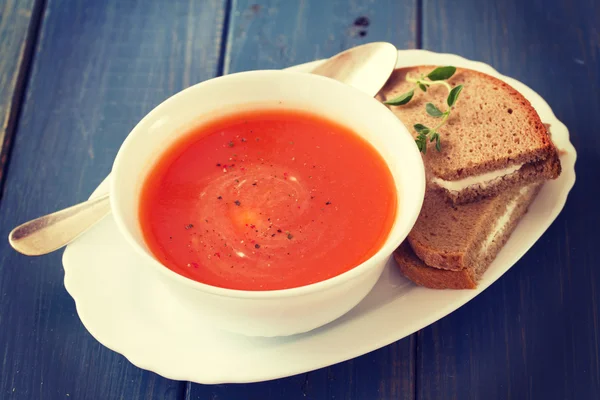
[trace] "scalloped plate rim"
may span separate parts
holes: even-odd
[[[224,373],[215,373],[209,365],[202,373],[198,372],[200,366],[185,370],[177,369],[171,365],[166,365],[148,355],[151,351],[141,351],[121,337],[114,340],[110,339],[105,327],[99,328],[94,319],[99,317],[91,312],[88,294],[81,292],[73,278],[75,274],[75,261],[71,262],[77,252],[79,240],[68,246],[63,256],[63,261],[65,272],[65,287],[75,301],[78,314],[83,324],[96,340],[108,348],[123,355],[137,367],[155,372],[167,378],[207,384],[226,383],[247,383],[281,378],[321,368],[351,359],[383,347],[401,339],[429,325],[459,308],[475,297],[503,275],[539,238],[518,250],[511,264],[502,268],[496,268],[493,274],[484,277],[478,289],[470,291],[436,291],[411,286],[407,296],[411,295],[415,297],[424,296],[450,297],[455,299],[431,311],[423,317],[415,317],[409,329],[402,329],[402,332],[388,332],[367,345],[360,340],[350,349],[345,351],[343,355],[339,354],[293,366],[288,361],[287,368],[271,368],[271,373],[264,372],[264,365],[257,364],[254,368],[242,367],[235,365]],[[500,78],[523,93],[532,103],[536,101],[538,112],[546,114],[545,122],[550,122],[555,135],[560,141],[564,157],[562,178],[563,185],[559,188],[561,196],[545,219],[540,236],[550,225],[564,207],[569,192],[574,185],[576,152],[569,140],[569,134],[565,125],[557,119],[549,106],[537,93],[517,80],[501,75],[489,65],[481,62],[471,61],[458,55],[437,53],[425,50],[399,50],[398,67],[424,64],[423,60],[433,58],[440,59],[434,64],[452,64],[480,70]],[[285,344],[291,341],[310,342],[311,338],[327,335],[328,331],[337,329],[352,321],[352,312],[331,324],[306,334],[290,338],[282,338],[277,343]],[[309,70],[323,60],[319,60],[289,68],[293,70]],[[90,197],[95,197],[107,189],[108,176]],[[239,337],[240,342],[268,343],[269,339],[255,339]],[[368,312],[357,315],[359,320],[369,316]],[[262,360],[259,354],[256,360]],[[280,367],[284,364],[280,358]],[[222,334],[230,338],[232,335]],[[407,58],[414,61],[406,62]]]

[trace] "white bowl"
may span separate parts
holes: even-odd
[[[365,297],[379,278],[386,263],[395,249],[405,238],[414,224],[422,205],[425,188],[425,176],[423,162],[412,137],[401,122],[382,104],[358,90],[328,78],[304,73],[284,71],[252,71],[224,76],[197,84],[171,97],[151,111],[130,133],[120,149],[113,166],[111,184],[111,206],[117,226],[128,242],[141,254],[149,273],[155,272],[178,300],[195,309],[199,318],[207,319],[216,326],[225,330],[251,336],[282,336],[306,332],[328,323],[349,311]],[[144,241],[138,217],[138,209],[140,189],[150,168],[165,149],[201,120],[242,109],[275,107],[306,110],[343,123],[370,142],[384,158],[393,176],[398,194],[397,214],[392,228],[383,246],[373,257],[345,273],[321,282],[291,289],[267,291],[248,291],[227,289],[199,283],[176,273],[161,264],[153,255]]]

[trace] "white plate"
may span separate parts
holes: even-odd
[[[112,218],[108,216],[89,232],[66,249],[63,259],[66,289],[75,300],[78,313],[84,325],[97,340],[107,347],[122,354],[138,367],[153,371],[168,378],[203,383],[236,383],[262,381],[289,376],[320,368],[353,358],[382,347],[410,335],[455,310],[476,296],[508,270],[540,237],[560,212],[575,181],[574,166],[576,155],[565,126],[557,120],[547,103],[536,93],[518,81],[501,75],[488,65],[467,60],[455,55],[439,54],[421,50],[401,50],[399,56],[398,67],[427,64],[460,66],[482,71],[500,78],[518,90],[532,103],[544,122],[550,124],[554,142],[561,151],[562,173],[557,180],[547,183],[503,249],[483,277],[477,290],[451,291],[436,291],[415,286],[401,276],[394,265],[390,264],[373,290],[357,307],[337,321],[309,333],[285,338],[251,338],[225,333],[206,325],[184,306],[175,302],[154,275],[140,273],[139,258],[121,237]],[[94,192],[93,197],[106,192],[109,186],[106,179]],[[315,63],[298,66],[293,69],[309,71]]]

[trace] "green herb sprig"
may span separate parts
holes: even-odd
[[[446,80],[452,77],[456,71],[456,68],[452,66],[445,66],[436,68],[427,75],[422,74],[417,78],[406,76],[406,81],[414,83],[414,85],[424,92],[432,85],[443,85],[449,92],[447,99],[448,110],[442,111],[431,102],[426,103],[425,110],[430,116],[441,119],[439,123],[433,129],[419,123],[413,126],[418,135],[415,141],[420,152],[426,154],[427,148],[427,142],[435,142],[435,147],[438,152],[441,151],[441,142],[439,130],[446,122],[463,88],[463,85],[458,85],[453,88]],[[413,97],[415,88],[397,97],[384,102],[385,105],[401,106],[409,103]]]

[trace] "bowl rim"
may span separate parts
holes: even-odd
[[[217,77],[195,84],[172,95],[156,106],[139,121],[129,133],[119,149],[112,167],[110,183],[110,198],[111,208],[117,227],[126,240],[144,259],[146,264],[152,265],[154,269],[170,280],[196,290],[218,296],[231,298],[262,299],[275,299],[307,295],[323,291],[359,277],[374,268],[374,266],[391,256],[399,244],[405,240],[415,223],[423,203],[426,184],[424,164],[416,145],[407,150],[417,156],[417,162],[410,166],[414,180],[410,190],[404,190],[403,196],[416,196],[416,205],[405,226],[395,232],[399,216],[398,212],[387,238],[381,248],[367,260],[336,276],[310,284],[286,289],[266,290],[245,290],[225,288],[206,284],[181,275],[165,266],[153,257],[148,250],[139,244],[124,221],[119,210],[120,195],[117,187],[121,166],[131,149],[135,137],[143,133],[142,127],[158,116],[167,105],[176,102],[191,91],[196,91],[210,85],[220,84],[245,77],[259,77],[273,74],[287,76],[291,79],[311,79],[318,84],[351,91],[366,101],[376,102],[383,112],[388,112],[394,119],[400,134],[411,135],[402,122],[384,105],[374,98],[355,88],[330,78],[303,72],[280,70],[255,70],[235,73]],[[392,242],[390,237],[394,232],[396,237]],[[391,169],[386,158],[384,157],[386,164]]]

